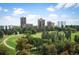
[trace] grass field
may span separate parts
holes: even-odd
[[[75,35],[79,35],[79,32],[74,32],[76,33],[72,33],[71,36],[71,42],[74,42],[74,39]]]
[[[17,40],[24,35],[11,35],[10,39],[9,37],[6,43],[12,47],[15,48],[16,46],[16,40]]]
[[[8,38],[8,35],[4,36],[6,37],[0,38],[0,43],[1,45],[3,41],[7,36]]]
[[[0,47],[1,45],[7,48],[8,50],[8,54],[11,55],[15,55],[16,53],[16,51],[11,49],[10,49],[3,44],[3,41],[10,35],[6,35],[4,38],[0,38]]]
[[[37,33],[30,36],[37,38],[41,38],[41,34],[43,33]]]
[[[7,50],[8,55],[16,55],[16,50],[14,50],[10,49],[3,44],[1,44],[5,46],[8,51]]]

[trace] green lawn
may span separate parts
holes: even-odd
[[[0,38],[0,43],[1,43],[3,44],[0,44],[0,47],[2,45],[6,47],[8,49],[7,53],[10,55],[15,55],[17,53],[15,52],[17,51],[10,49],[4,45],[2,42],[8,37],[8,35],[4,36],[6,37]]]
[[[0,39],[0,43],[8,36],[7,34],[5,37],[1,38]]]
[[[30,36],[37,38],[41,38],[41,34],[43,33],[39,32],[41,33],[37,33]]]
[[[16,40],[23,36],[24,35],[11,35],[10,39],[9,37],[6,43],[12,47],[15,48],[16,46]]]
[[[74,42],[74,39],[75,35],[79,35],[79,32],[74,32],[76,33],[72,33],[71,36],[71,42]]]

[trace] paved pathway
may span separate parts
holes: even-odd
[[[2,43],[7,47],[13,50],[14,50],[16,49],[12,47],[6,43],[8,39],[12,37],[13,35],[10,36],[4,39],[4,41]]]
[[[3,42],[5,38],[1,39],[3,40],[0,44],[0,45],[4,43]]]

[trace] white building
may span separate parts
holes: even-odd
[[[63,27],[61,26],[65,27],[66,25],[66,21],[58,21],[58,27]]]

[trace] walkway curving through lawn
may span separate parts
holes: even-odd
[[[23,34],[18,34],[20,35],[10,35],[6,38],[3,40],[3,44],[10,49],[15,50],[16,45],[16,41],[19,37],[20,38],[24,36]]]
[[[16,49],[12,47],[6,43],[8,39],[12,37],[13,35],[10,36],[4,39],[3,44],[7,47],[13,50],[14,50]]]

